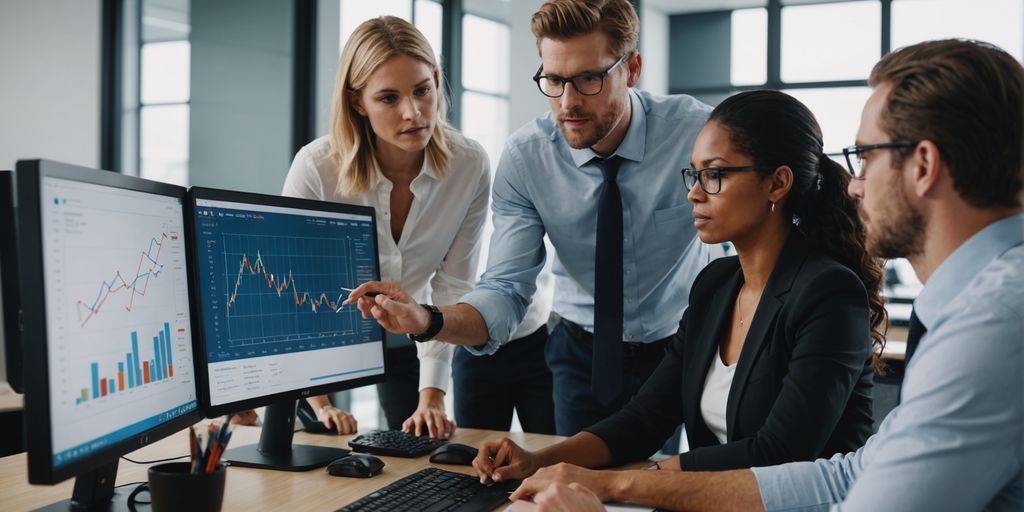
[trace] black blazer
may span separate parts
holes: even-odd
[[[737,256],[714,260],[695,279],[679,329],[659,366],[640,390],[622,410],[586,430],[600,437],[610,448],[616,465],[644,458],[657,451],[680,423],[685,423],[690,450],[680,455],[681,468],[688,470],[719,470],[763,466],[824,457],[859,449],[872,433],[872,387],[871,344],[867,292],[861,280],[849,269],[812,248],[795,230],[787,241],[762,294],[737,364],[727,402],[727,444],[720,444],[702,419],[700,402],[711,359],[716,356],[743,279]]]

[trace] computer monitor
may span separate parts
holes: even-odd
[[[14,198],[13,172],[0,170],[0,317],[2,321],[0,325],[0,381],[7,381],[16,392],[23,393],[22,378],[22,359],[20,321],[20,289],[18,276],[16,214]]]
[[[180,430],[200,419],[194,365],[184,208],[185,188],[113,173],[43,160],[17,162],[18,208],[24,340],[26,428],[30,483],[51,484],[76,476],[73,505],[105,509],[125,508],[125,492],[113,488],[119,456]],[[68,509],[68,502],[53,505],[55,509]]]
[[[348,293],[343,290],[380,277],[374,210],[369,207],[193,187],[189,192],[190,226],[199,331],[197,357],[201,402],[212,416],[267,405],[259,444],[226,450],[224,458],[235,465],[286,470],[303,470],[323,466],[348,452],[332,447],[292,445],[296,399],[384,381],[386,373],[383,331],[373,318],[364,319],[354,305],[341,305]]]

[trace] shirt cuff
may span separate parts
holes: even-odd
[[[421,391],[426,388],[436,388],[446,393],[450,382],[451,366],[450,362],[451,358],[451,354],[454,347],[445,343],[434,341],[426,343],[438,343],[444,345],[434,350],[435,354],[427,355],[421,355],[419,361],[419,385],[418,390]]]
[[[762,502],[765,512],[796,511],[804,512],[817,511],[828,511],[835,500],[830,499],[821,492],[817,485],[818,472],[814,462],[795,462],[772,466],[751,468],[757,482]]]
[[[496,293],[478,288],[462,297],[458,302],[470,305],[480,313],[486,323],[489,338],[485,344],[473,346],[466,345],[462,346],[472,354],[476,356],[490,355],[495,353],[501,345],[507,342],[520,323],[514,318],[511,312],[515,307],[511,300]]]

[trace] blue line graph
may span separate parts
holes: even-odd
[[[261,213],[255,216],[232,210],[216,209],[198,218],[198,269],[208,355],[210,362],[312,350],[377,341],[380,331],[373,319],[363,319],[354,305],[340,306],[347,294],[341,290],[378,278],[374,234],[371,222],[331,220],[281,213]]]

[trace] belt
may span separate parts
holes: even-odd
[[[653,351],[664,351],[666,346],[671,341],[672,336],[649,342],[629,341],[623,341],[623,356],[628,357],[635,357]],[[563,318],[559,320],[574,336],[592,346],[593,340],[593,334],[587,331],[577,324]]]

